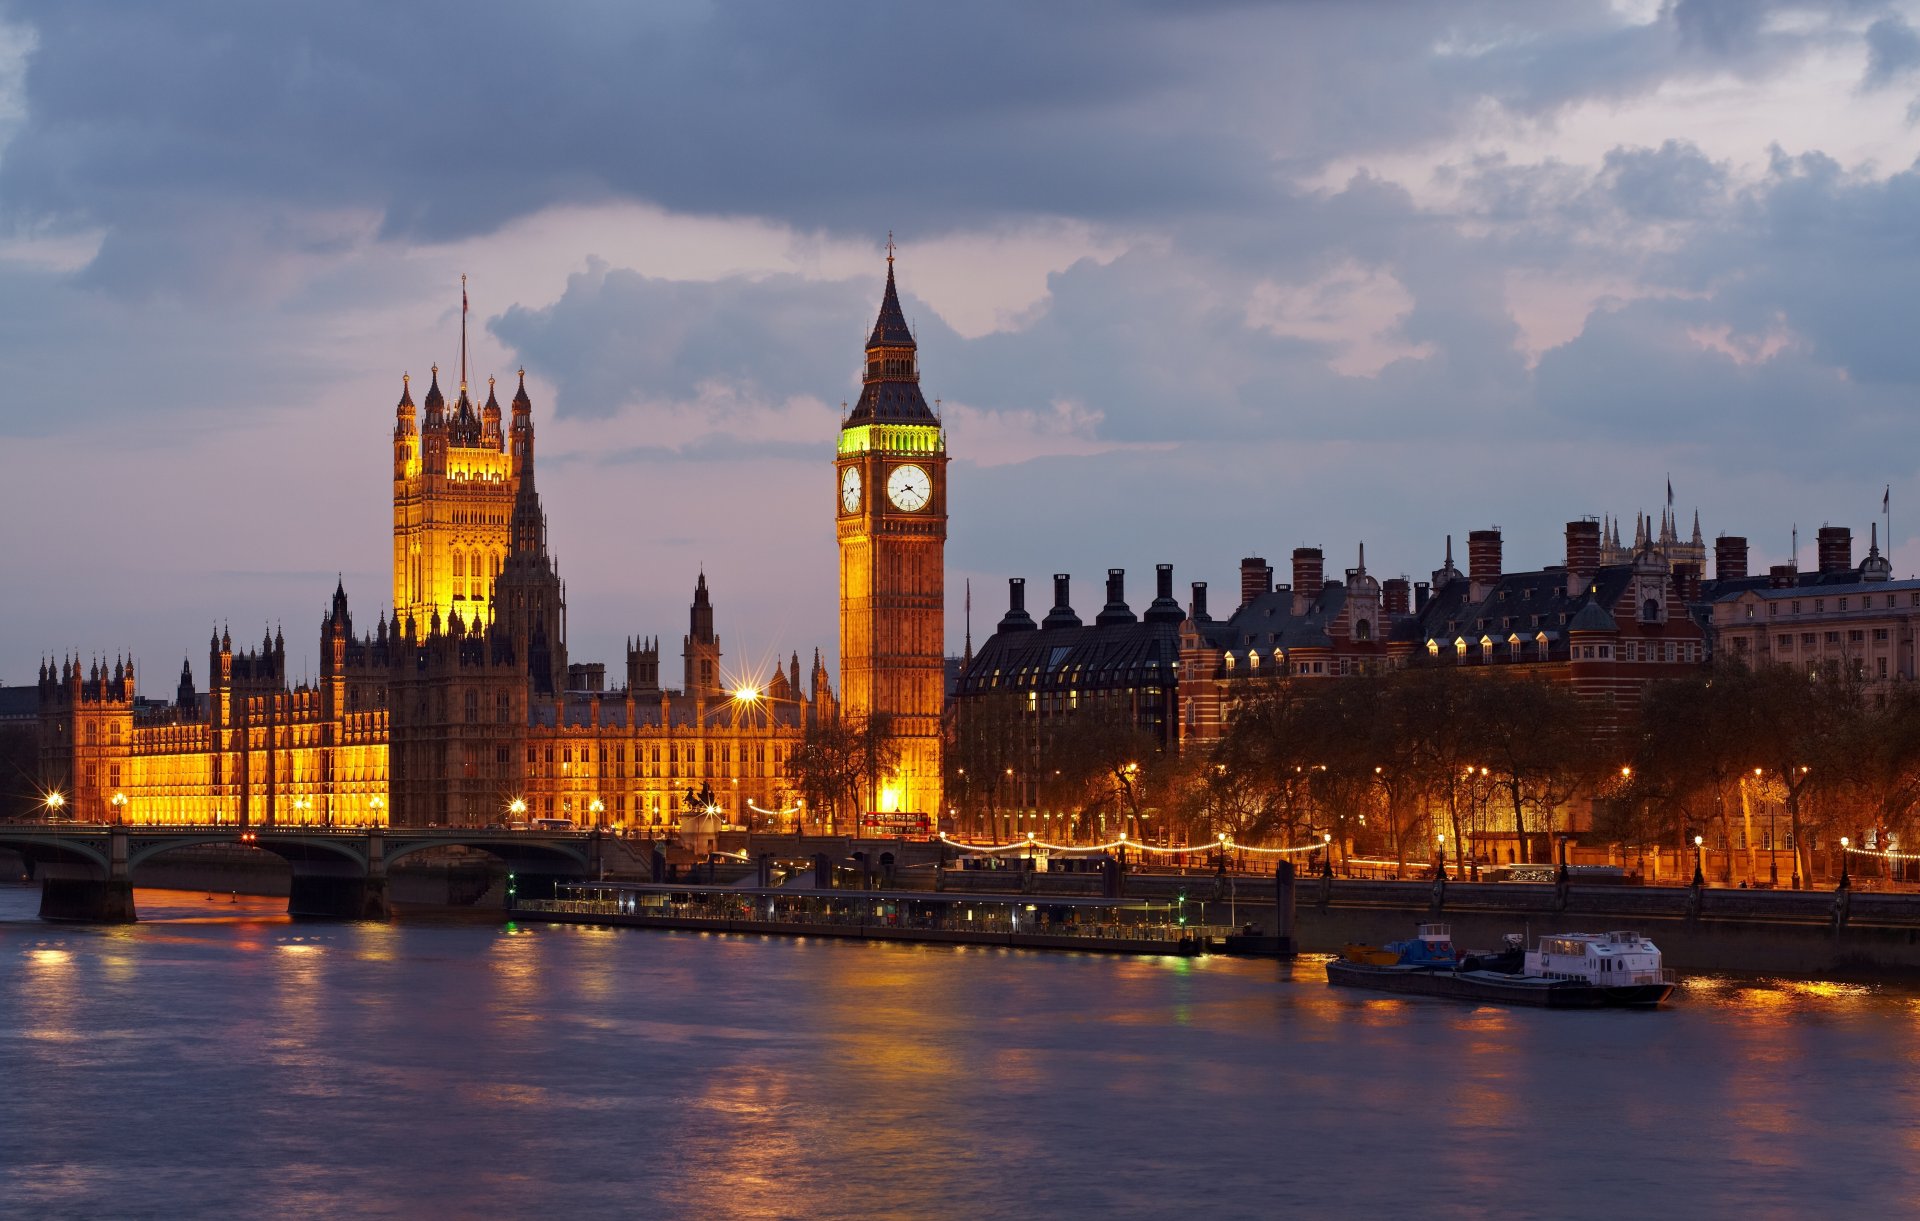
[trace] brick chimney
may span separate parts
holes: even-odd
[[[1388,578],[1382,585],[1383,611],[1390,616],[1404,616],[1410,613],[1411,588],[1407,577]]]
[[[1566,556],[1565,563],[1568,575],[1568,595],[1574,597],[1598,570],[1600,553],[1600,523],[1589,519],[1566,522]]]
[[[1793,588],[1797,583],[1798,573],[1796,566],[1789,564],[1778,564],[1770,567],[1769,572],[1769,587],[1777,589]]]
[[[1748,576],[1748,540],[1743,536],[1720,535],[1715,542],[1715,580],[1743,579]]]
[[[1241,562],[1241,606],[1245,607],[1258,597],[1272,590],[1272,569],[1262,557],[1246,557]]]
[[[1468,543],[1469,557],[1469,577],[1472,587],[1472,596],[1476,601],[1485,597],[1500,580],[1502,559],[1502,537],[1499,528],[1470,531]]]
[[[1298,547],[1292,553],[1293,590],[1297,614],[1304,605],[1310,605],[1322,590],[1324,577],[1324,563],[1322,549],[1315,547]]]
[[[1823,574],[1843,572],[1853,569],[1851,529],[1844,526],[1823,526],[1818,530],[1817,539],[1818,571]]]
[[[1699,565],[1691,562],[1680,562],[1672,565],[1672,578],[1674,589],[1674,596],[1682,606],[1694,606],[1702,601],[1702,573]]]

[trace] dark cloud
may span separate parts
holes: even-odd
[[[1869,52],[1869,64],[1862,83],[1864,88],[1875,89],[1888,87],[1909,73],[1920,61],[1920,35],[1900,16],[1889,16],[1876,21],[1866,31],[1866,41]]]
[[[565,415],[606,416],[642,400],[691,400],[714,382],[782,398],[792,394],[831,395],[850,391],[867,329],[859,321],[877,308],[877,294],[867,285],[817,281],[791,275],[690,282],[653,278],[592,259],[587,270],[569,277],[564,295],[553,305],[537,309],[513,307],[488,325],[533,367],[548,371],[559,387],[555,410]]]
[[[1379,539],[1384,566],[1431,567],[1440,517],[1516,519],[1611,510],[1609,490],[1675,460],[1739,488],[1759,469],[1796,488],[1899,474],[1917,439],[1907,406],[1919,388],[1920,177],[1845,166],[1819,143],[1780,152],[1760,176],[1689,141],[1688,84],[1761,83],[1834,50],[1866,55],[1865,90],[1905,85],[1920,54],[1911,25],[1874,4],[1673,3],[1639,24],[1605,6],[1062,3],[921,6],[772,0],[548,8],[506,3],[235,5],[219,0],[0,0],[34,46],[0,166],[0,433],[32,442],[112,419],[101,443],[141,452],[127,499],[88,495],[105,524],[65,549],[89,558],[128,529],[128,505],[192,488],[199,517],[271,499],[294,476],[316,512],[290,540],[262,520],[222,523],[235,550],[305,553],[350,512],[378,556],[390,392],[364,403],[370,348],[392,361],[391,309],[448,269],[423,246],[489,234],[552,205],[639,201],[674,213],[772,222],[805,246],[836,236],[990,234],[1063,217],[1095,235],[1104,251],[1053,273],[1045,300],[1015,329],[963,338],[921,297],[911,250],[900,264],[931,393],[987,415],[955,414],[956,564],[1045,572],[1178,557],[1188,575],[1229,579],[1236,550]],[[631,404],[708,412],[705,435],[620,435],[555,458],[584,477],[552,488],[556,531],[586,555],[571,573],[646,598],[652,564],[686,562],[687,539],[591,544],[595,463],[687,501],[722,461],[749,460],[768,487],[811,489],[821,455],[787,436],[755,436],[771,402],[850,396],[879,279],[736,275],[685,281],[626,257],[587,265],[549,304],[475,302],[538,381],[538,412],[602,423]],[[342,458],[235,440],[209,468],[201,431],[289,406],[331,412],[327,434],[371,455],[350,492],[313,467]],[[1501,131],[1549,136],[1571,113],[1584,124],[1674,86],[1671,123],[1605,155],[1501,154]],[[66,265],[13,258],[6,239],[97,235],[98,256]],[[1071,428],[1079,444],[973,462],[976,438]],[[786,542],[758,600],[793,605],[813,563]],[[14,482],[20,523],[76,475],[26,470]],[[1359,169],[1409,157],[1441,160],[1430,192]],[[262,596],[225,579],[177,602],[251,609]],[[204,569],[197,534],[194,554],[125,544],[160,570]],[[1516,284],[1560,290],[1566,318],[1545,326]],[[113,606],[114,580],[69,570],[86,605]],[[45,563],[45,541],[22,534],[4,553],[17,565]],[[456,317],[419,320],[449,363]],[[1028,529],[1043,502],[1055,530]]]

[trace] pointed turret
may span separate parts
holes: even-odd
[[[846,421],[848,425],[879,423],[933,423],[937,418],[926,403],[919,386],[916,343],[901,308],[895,282],[890,243],[884,297],[867,345],[862,394]]]
[[[1693,518],[1691,545],[1702,549],[1703,554],[1705,546],[1698,509],[1696,508]]]
[[[403,373],[403,391],[396,408],[396,436],[413,435],[416,431],[416,408],[410,392],[410,374]]]
[[[430,388],[424,399],[425,422],[428,427],[437,427],[445,425],[445,399],[437,381],[438,363],[431,366]]]
[[[502,411],[495,392],[495,380],[491,375],[488,379],[489,393],[482,411],[482,423],[481,442],[484,447],[498,451],[503,447],[502,420]]]

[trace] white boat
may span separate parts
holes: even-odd
[[[1633,931],[1615,931],[1602,934],[1568,933],[1540,937],[1536,947],[1526,953],[1524,975],[1559,980],[1574,980],[1608,990],[1623,989],[1620,996],[1653,990],[1652,1000],[1637,1000],[1625,1003],[1658,1003],[1671,993],[1674,982],[1672,973],[1663,968],[1661,951],[1651,940]]]
[[[1666,1000],[1676,987],[1673,974],[1662,967],[1660,950],[1649,940],[1634,932],[1611,932],[1603,934],[1567,933],[1541,937],[1537,947],[1520,955],[1518,935],[1510,935],[1507,955],[1470,957],[1455,964],[1416,961],[1404,948],[1415,943],[1399,943],[1378,952],[1368,947],[1349,947],[1346,955],[1327,964],[1330,984],[1471,1000],[1558,1007],[1657,1006]],[[1390,951],[1398,958],[1392,964],[1381,960]]]

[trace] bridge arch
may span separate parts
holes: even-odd
[[[593,867],[593,857],[589,842],[528,839],[520,836],[506,837],[481,834],[472,836],[441,836],[429,839],[411,840],[390,834],[383,858],[389,866],[411,855],[438,848],[461,847],[484,852],[514,867],[554,866],[585,871]]]
[[[30,872],[39,877],[47,864],[84,872],[99,879],[107,879],[112,871],[106,837],[100,835],[97,846],[93,841],[94,837],[82,838],[68,834],[21,832],[0,832],[0,847],[20,853]]]

